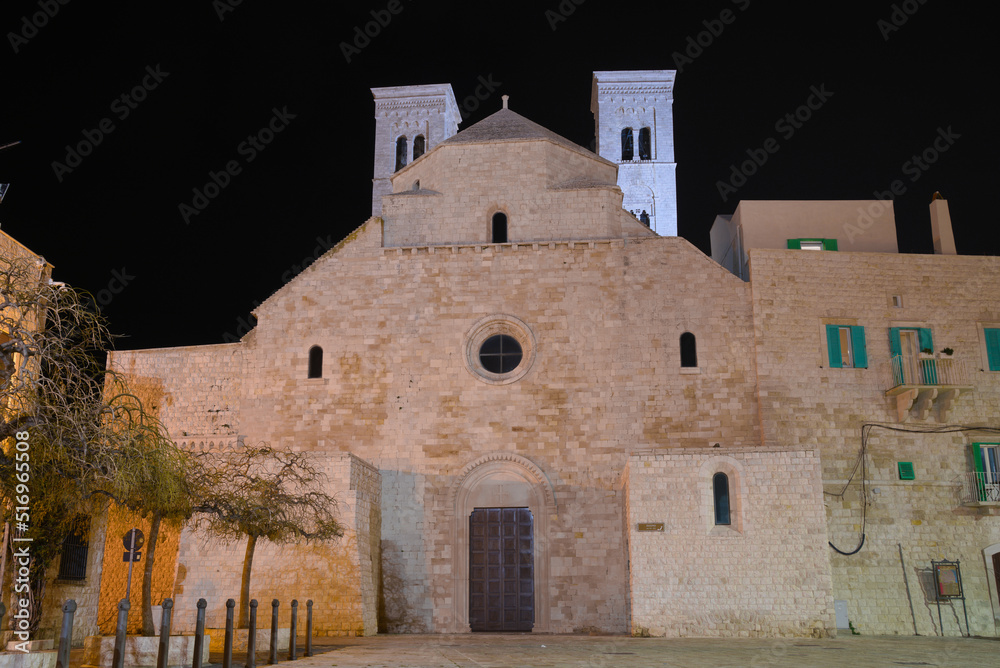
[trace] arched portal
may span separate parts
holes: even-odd
[[[540,469],[526,458],[510,453],[496,453],[478,458],[464,468],[455,484],[453,543],[453,569],[454,579],[453,616],[456,632],[470,632],[470,551],[473,547],[470,532],[470,519],[476,509],[527,509],[531,518],[533,535],[531,561],[533,567],[534,619],[533,632],[548,632],[550,628],[550,580],[548,530],[549,517],[556,512],[555,500],[551,485]]]

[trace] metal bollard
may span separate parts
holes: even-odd
[[[226,623],[224,645],[223,668],[232,668],[233,634],[233,620],[234,614],[235,602],[232,598],[226,600]]]
[[[273,599],[271,604],[272,606],[271,631],[270,642],[269,665],[277,664],[277,643],[278,621],[278,611],[279,603],[278,599]]]
[[[294,598],[291,603],[291,617],[290,630],[289,653],[288,660],[296,660],[296,655],[297,617],[298,601]]]
[[[202,668],[202,656],[204,640],[205,622],[205,610],[207,606],[207,601],[203,598],[198,600],[197,605],[197,618],[194,645],[194,654],[192,668]]]
[[[69,668],[70,649],[72,640],[72,631],[74,614],[77,609],[77,603],[72,599],[68,599],[62,608],[63,612],[63,618],[56,663],[57,668]],[[2,613],[0,613],[0,618],[2,618]]]
[[[246,668],[255,668],[256,660],[256,625],[258,601],[254,599],[250,601],[249,620],[249,624],[247,644],[247,657]]]
[[[112,668],[123,668],[124,662],[124,655],[126,639],[128,612],[130,608],[130,604],[128,600],[122,599],[118,605],[118,612],[115,643],[113,655]]]
[[[169,642],[171,626],[171,618],[173,603],[172,598],[167,598],[162,601],[161,629],[158,647],[157,662],[157,668],[167,668],[169,655]]]
[[[307,657],[312,657],[312,640],[313,618],[313,602],[310,598],[307,602],[306,648],[304,656]]]

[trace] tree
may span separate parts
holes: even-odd
[[[49,280],[44,260],[34,256],[17,258],[0,257],[0,443],[0,493],[6,522],[14,519],[18,534],[31,539],[29,575],[32,631],[37,629],[41,614],[46,569],[60,552],[65,538],[81,529],[82,519],[93,514],[102,495],[139,510],[161,511],[165,515],[184,514],[186,504],[176,502],[182,486],[184,460],[153,415],[149,414],[121,377],[104,369],[103,353],[111,347],[112,338],[105,322],[86,293]]]
[[[211,533],[228,542],[247,538],[241,583],[238,624],[239,628],[247,628],[249,624],[249,594],[252,564],[258,539],[265,538],[275,543],[289,543],[298,539],[325,540],[343,535],[342,527],[335,517],[336,500],[319,489],[325,477],[306,454],[275,449],[264,444],[231,452],[206,454],[200,483],[201,497],[196,509],[201,515],[198,523]]]

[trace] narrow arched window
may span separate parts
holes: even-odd
[[[621,133],[622,153],[622,160],[625,161],[632,160],[634,156],[633,139],[633,132],[631,128],[624,128]]]
[[[492,243],[508,243],[508,233],[507,216],[501,212],[493,214],[492,221]]]
[[[396,163],[395,170],[398,171],[407,164],[407,139],[405,136],[401,136],[397,139],[396,146]]]
[[[641,160],[651,160],[651,132],[650,128],[646,127],[639,130],[639,156]]]
[[[413,160],[415,160],[424,154],[425,150],[425,139],[423,135],[419,135],[414,138],[413,147]]]
[[[715,525],[731,525],[730,510],[730,503],[728,477],[723,473],[716,473],[713,478],[713,493],[714,499],[715,521]]]
[[[697,363],[696,340],[695,335],[689,332],[684,332],[680,338],[681,367],[697,367]]]
[[[308,378],[321,378],[322,376],[323,349],[319,346],[312,346],[309,351],[309,359]]]

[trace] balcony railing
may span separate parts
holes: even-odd
[[[962,482],[962,504],[967,505],[981,506],[986,505],[995,505],[1000,506],[1000,474],[994,473],[975,472],[964,474]]]
[[[906,385],[915,386],[969,386],[969,375],[968,370],[964,362],[952,359],[916,358],[911,356],[898,355],[891,357],[889,370],[891,378],[890,388]]]
[[[963,360],[906,355],[896,355],[881,363],[878,376],[887,396],[896,397],[897,419],[902,422],[907,419],[911,410],[916,407],[917,417],[922,420],[927,418],[933,408],[937,405],[940,422],[945,422],[949,413],[959,396],[973,390],[967,365]]]

